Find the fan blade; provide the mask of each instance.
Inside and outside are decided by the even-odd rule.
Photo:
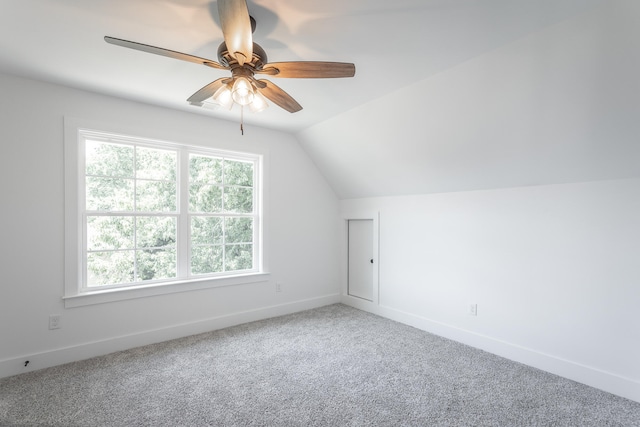
[[[353,77],[355,74],[355,65],[351,63],[331,62],[305,61],[296,61],[292,62],[278,62],[266,64],[262,70],[255,71],[258,73],[268,74],[274,77],[285,78],[334,78]]]
[[[261,84],[257,86],[259,91],[267,98],[282,108],[292,113],[302,110],[302,106],[283,90],[268,80],[257,80]],[[263,85],[264,83],[264,87],[260,87]]]
[[[213,96],[218,89],[227,83],[228,78],[220,78],[203,87],[191,96],[187,101],[192,104],[202,106],[202,102],[207,99]]]
[[[224,38],[227,48],[231,56],[237,60],[241,66],[246,62],[251,62],[253,53],[252,28],[247,6],[246,0],[218,0],[218,10]]]
[[[116,38],[105,36],[104,39],[108,43],[141,51],[164,56],[175,59],[201,64],[214,68],[228,70],[228,68],[215,61],[175,51],[139,43]]]

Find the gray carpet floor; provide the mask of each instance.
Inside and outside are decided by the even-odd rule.
[[[490,354],[380,317],[339,304],[143,347],[11,377],[0,380],[0,425],[35,426],[507,426],[640,426],[640,404]]]

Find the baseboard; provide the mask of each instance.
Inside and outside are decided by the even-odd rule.
[[[491,353],[574,381],[635,401],[640,403],[640,382],[598,369],[524,347],[442,323],[389,307],[377,305],[367,301],[343,295],[340,301],[345,304],[444,337]]]
[[[77,345],[0,361],[0,378],[11,376],[36,370],[90,358],[128,349],[188,336],[251,322],[311,309],[340,302],[340,295],[336,294],[244,311],[184,324],[117,337],[109,339],[85,343]],[[30,362],[25,366],[26,361]]]

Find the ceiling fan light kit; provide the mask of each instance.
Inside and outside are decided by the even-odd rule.
[[[242,106],[248,105],[253,101],[254,95],[253,90],[249,81],[244,77],[236,78],[232,88],[232,97],[233,101]]]
[[[205,86],[196,92],[187,100],[191,105],[202,107],[207,99],[230,110],[235,103],[241,106],[241,113],[246,105],[253,112],[261,112],[269,106],[267,100],[292,113],[302,110],[302,106],[283,90],[268,80],[255,78],[256,74],[263,74],[276,78],[334,78],[353,77],[355,73],[355,65],[351,63],[310,61],[301,61],[268,63],[266,52],[261,46],[253,42],[252,34],[255,29],[255,20],[249,15],[246,0],[218,0],[218,9],[224,40],[217,52],[218,62],[166,49],[111,37],[105,36],[105,42],[137,50],[204,65],[211,68],[230,71],[232,77],[220,78]]]
[[[216,103],[229,110],[231,110],[233,106],[234,101],[232,97],[232,89],[227,83],[218,89],[214,94],[211,99]],[[196,103],[192,103],[192,105],[197,105]],[[202,103],[199,104],[202,106]]]
[[[266,97],[259,92],[255,92],[253,100],[249,105],[250,110],[255,113],[258,113],[265,110],[265,109],[269,107]]]

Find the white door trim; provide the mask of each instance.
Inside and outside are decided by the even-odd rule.
[[[341,214],[342,220],[342,234],[343,238],[341,248],[341,292],[343,301],[352,304],[363,304],[367,306],[378,306],[380,303],[379,290],[380,266],[381,264],[380,259],[379,242],[380,238],[379,227],[380,213],[377,211],[369,211],[367,212],[344,212]],[[348,258],[349,220],[372,220],[373,236],[373,246],[372,251],[374,259],[373,280],[373,297],[371,302],[355,297],[348,295]]]

